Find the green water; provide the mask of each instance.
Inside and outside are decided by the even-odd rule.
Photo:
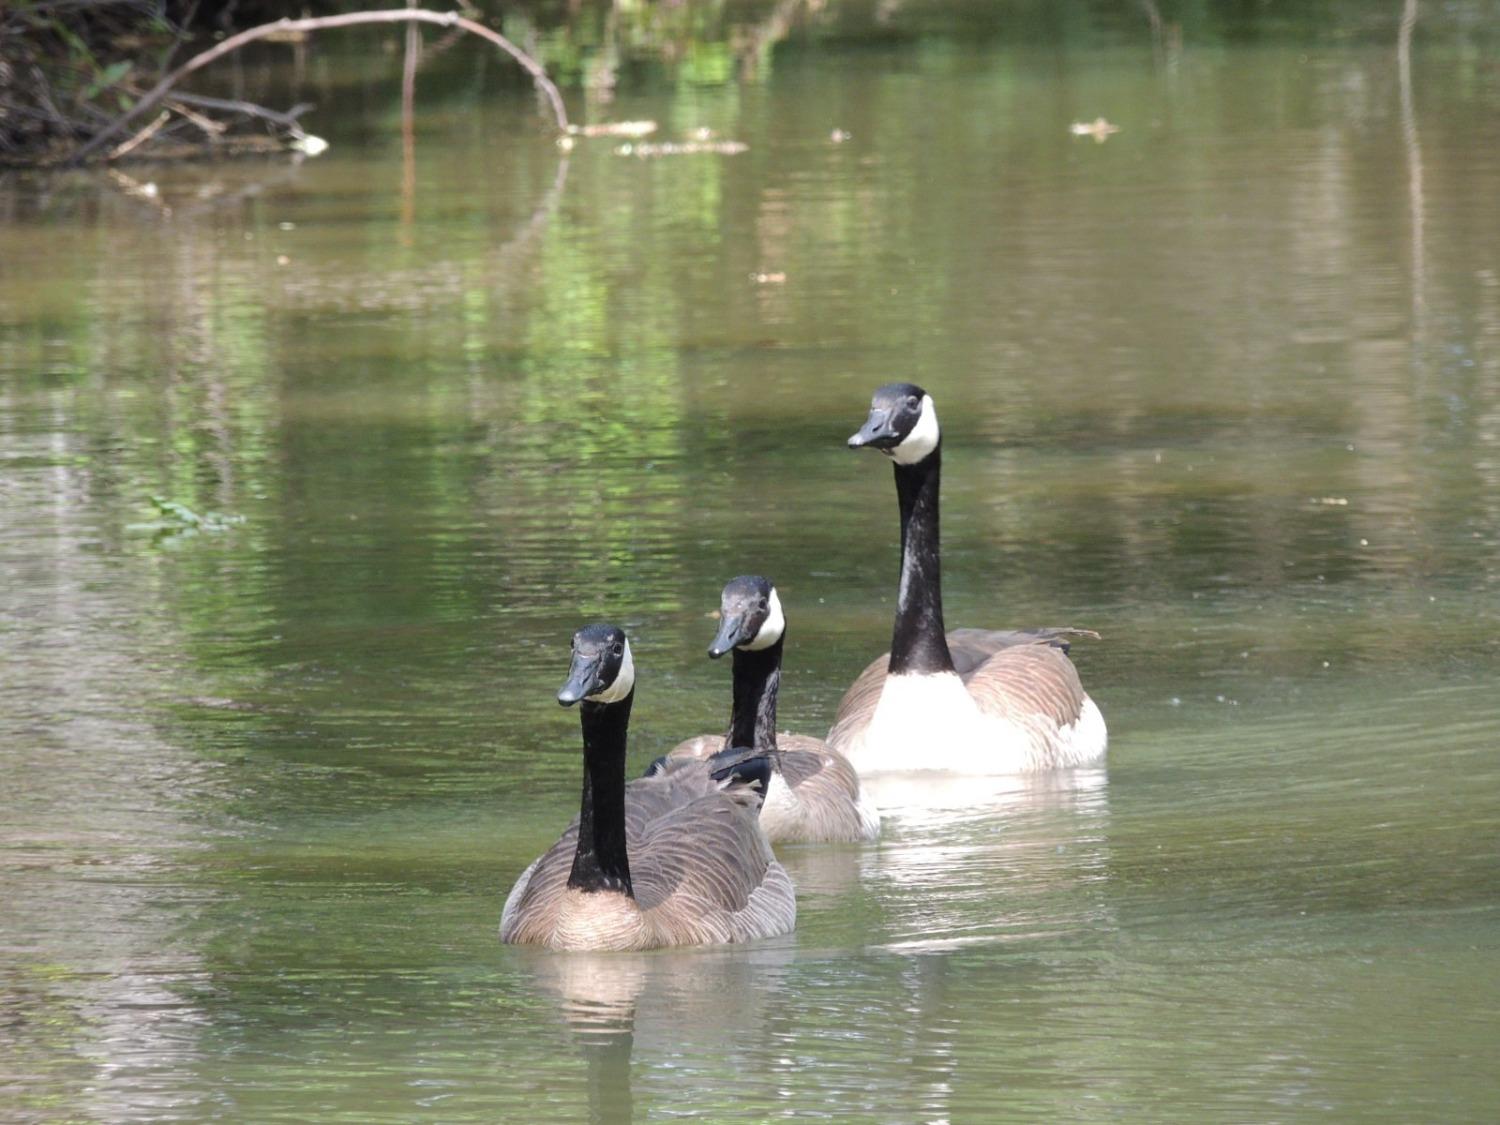
[[[454,46],[419,75],[414,150],[404,159],[394,56],[382,40],[251,59],[239,79],[307,95],[332,149],[317,161],[157,166],[0,182],[0,1118],[22,1121],[766,1120],[1490,1120],[1500,1099],[1500,641],[1500,139],[1492,7],[1422,12],[1406,86],[1396,61],[1397,11],[1245,34],[1199,21],[1155,38],[1135,7],[971,24],[974,9],[750,9],[699,28],[678,8],[594,12],[539,37],[580,119],[656,118],[672,139],[702,125],[751,146],[744,155],[637,159],[590,140],[563,157],[542,130],[526,85],[477,47]],[[844,448],[876,385],[897,378],[925,384],[945,421],[944,586],[951,625],[1080,624],[1105,634],[1074,655],[1113,732],[1108,770],[1000,790],[962,811],[896,811],[877,846],[783,850],[800,895],[796,934],[748,948],[591,959],[501,947],[494,936],[505,891],[577,808],[577,718],[553,703],[575,626],[604,617],[631,630],[639,670],[632,763],[724,721],[728,670],[704,658],[720,584],[747,570],[776,578],[790,619],[783,725],[821,734],[846,683],[888,642],[898,535],[888,467]],[[162,525],[152,495],[244,521],[194,533]],[[1068,131],[1102,114],[1122,128],[1103,145]]]

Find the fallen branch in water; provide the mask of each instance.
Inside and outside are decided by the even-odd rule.
[[[167,123],[171,116],[169,111],[163,110],[152,122],[129,139],[118,146],[108,154],[107,159],[114,160],[126,155],[148,139]]]
[[[185,106],[225,113],[233,113],[265,120],[282,127],[294,129],[300,127],[297,118],[315,108],[312,103],[300,103],[284,111],[275,111],[257,104],[235,99],[228,99],[177,92],[172,94],[168,105],[175,109],[178,102]]]
[[[548,101],[561,135],[568,135],[569,123],[560,93],[538,62],[500,33],[455,12],[443,13],[414,8],[346,13],[332,16],[280,20],[248,29],[225,39],[211,48],[196,55],[166,75],[128,110],[95,134],[68,158],[67,163],[75,165],[84,162],[138,119],[161,102],[178,82],[190,74],[249,43],[270,37],[282,37],[322,30],[372,24],[399,23],[426,23],[449,28],[458,28],[486,39],[507,53],[531,75],[534,83]]]

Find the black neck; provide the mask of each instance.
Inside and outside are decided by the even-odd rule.
[[[895,464],[895,476],[901,519],[902,565],[889,668],[890,673],[927,674],[954,671],[952,660],[946,643],[942,607],[939,544],[939,495],[941,452],[940,444],[923,460],[911,465]]]
[[[618,703],[581,702],[580,714],[584,745],[584,773],[578,829],[578,842],[567,886],[587,892],[618,891],[633,896],[626,844],[625,813],[625,762],[628,721],[634,692]]]
[[[774,643],[764,649],[753,651],[737,648],[733,652],[733,703],[729,729],[724,749],[752,748],[758,752],[774,754],[777,749],[775,731],[780,672],[785,638],[784,632]]]

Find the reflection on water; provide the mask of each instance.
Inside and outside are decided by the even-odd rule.
[[[534,975],[537,986],[556,999],[557,1009],[572,1031],[589,1070],[589,1119],[603,1122],[632,1120],[631,1063],[636,1056],[647,1062],[681,1057],[683,1044],[734,1072],[753,1070],[750,1054],[764,1040],[767,1015],[775,1008],[795,951],[789,941],[778,940],[745,950],[692,950],[661,954],[605,954],[556,957],[529,950],[517,951],[516,958]]]
[[[1500,843],[1493,609],[1500,530],[1500,313],[1495,75],[1483,65],[1489,5],[1392,5],[1262,19],[1149,5],[943,5],[594,6],[526,33],[591,119],[653,118],[669,140],[704,125],[751,146],[741,156],[628,160],[590,139],[565,156],[536,129],[528,87],[462,44],[425,54],[404,139],[396,48],[245,60],[243,73],[319,102],[333,149],[315,162],[154,167],[0,182],[0,902],[1,1116],[23,1120],[232,1116],[249,1120],[765,1118],[819,1113],[842,1120],[1350,1118],[1475,1119],[1500,1093],[1482,1049],[1496,1034],[1494,856]],[[577,807],[577,729],[551,698],[579,620],[619,619],[638,641],[637,762],[723,720],[727,683],[701,654],[706,615],[733,573],[771,573],[793,618],[781,702],[789,729],[824,730],[845,684],[888,641],[898,538],[888,479],[841,448],[875,385],[899,376],[927,384],[946,419],[945,592],[955,622],[1088,625],[1105,637],[1073,652],[1112,729],[1110,770],[1039,779],[883,779],[886,832],[872,847],[784,849],[800,897],[797,934],[759,947],[630,958],[558,958],[499,947],[494,935],[505,888]],[[151,534],[152,496],[245,521],[192,535]],[[1122,128],[1100,145],[1068,130],[1101,114]]]

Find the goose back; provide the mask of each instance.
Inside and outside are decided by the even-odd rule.
[[[773,755],[774,770],[760,815],[760,825],[771,843],[859,842],[877,838],[881,818],[876,807],[862,788],[857,771],[844,756],[816,737],[781,732],[776,735],[776,750]],[[666,762],[687,759],[702,760],[719,751],[725,740],[723,736],[700,735],[677,744],[665,757]]]
[[[768,838],[780,842],[850,842],[874,839],[879,834],[880,818],[873,801],[864,792],[855,769],[845,757],[830,749],[822,740],[802,735],[779,735],[778,740],[777,773],[773,776],[761,822]]]
[[[567,886],[578,838],[578,821],[571,823],[558,842],[522,873],[502,912],[501,936],[506,942],[539,944],[562,949],[637,950],[679,945],[737,942],[789,932],[795,924],[795,896],[789,877],[773,855],[756,819],[761,795],[746,785],[719,790],[705,771],[673,770],[663,775],[630,782],[625,793],[626,834],[634,896],[584,892]]]

